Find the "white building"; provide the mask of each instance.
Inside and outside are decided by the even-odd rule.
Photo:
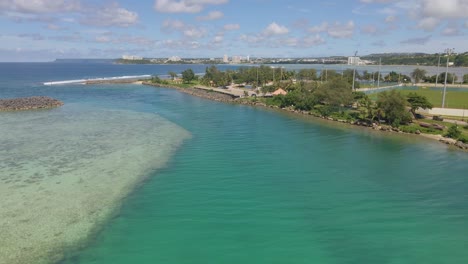
[[[242,59],[242,57],[240,56],[233,56],[232,59],[232,63],[241,63]]]
[[[229,59],[228,55],[225,54],[223,58],[223,62],[226,63],[230,62],[229,61]]]
[[[142,60],[143,58],[144,57],[129,55],[124,55],[123,54],[122,59],[127,60]]]
[[[168,61],[171,61],[176,62],[181,61],[181,58],[178,56],[172,56],[168,58]]]
[[[352,57],[348,57],[348,65],[360,65],[361,63],[360,57],[354,56]]]

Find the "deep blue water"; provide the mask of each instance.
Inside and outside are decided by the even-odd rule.
[[[322,263],[464,263],[468,258],[468,156],[463,152],[451,149],[441,144],[411,136],[393,136],[331,124],[252,107],[218,103],[186,95],[173,90],[132,85],[112,85],[92,86],[70,85],[45,87],[39,84],[44,81],[140,74],[166,73],[175,66],[119,65],[0,64],[0,97],[35,95],[49,95],[69,103],[158,114],[188,130],[193,135],[176,154],[165,169],[154,173],[148,181],[125,200],[121,210],[85,248],[69,255],[64,263]]]

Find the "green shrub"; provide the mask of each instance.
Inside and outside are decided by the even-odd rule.
[[[458,140],[466,144],[468,144],[468,136],[465,136],[463,135],[459,137]]]
[[[456,124],[450,126],[445,136],[450,138],[457,139],[461,136],[461,132]]]

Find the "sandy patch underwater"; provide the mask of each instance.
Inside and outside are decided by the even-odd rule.
[[[174,152],[184,140],[190,137],[191,133],[155,114],[116,110],[91,109],[71,104],[55,110],[8,113],[0,114],[0,246],[1,250],[0,263],[48,263],[60,260],[64,253],[85,241],[102,223],[106,221],[129,193],[154,170],[163,167]]]

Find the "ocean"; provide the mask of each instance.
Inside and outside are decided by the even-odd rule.
[[[249,106],[218,103],[181,93],[175,90],[134,85],[88,85],[71,84],[44,86],[44,82],[176,72],[192,67],[195,72],[203,72],[206,65],[123,65],[83,63],[0,63],[0,98],[40,95],[50,96],[64,101],[65,105],[57,109],[9,113],[0,111],[0,263],[122,264],[127,263],[364,263],[464,263],[468,257],[468,156],[463,152],[435,142],[417,137],[386,134]]]

